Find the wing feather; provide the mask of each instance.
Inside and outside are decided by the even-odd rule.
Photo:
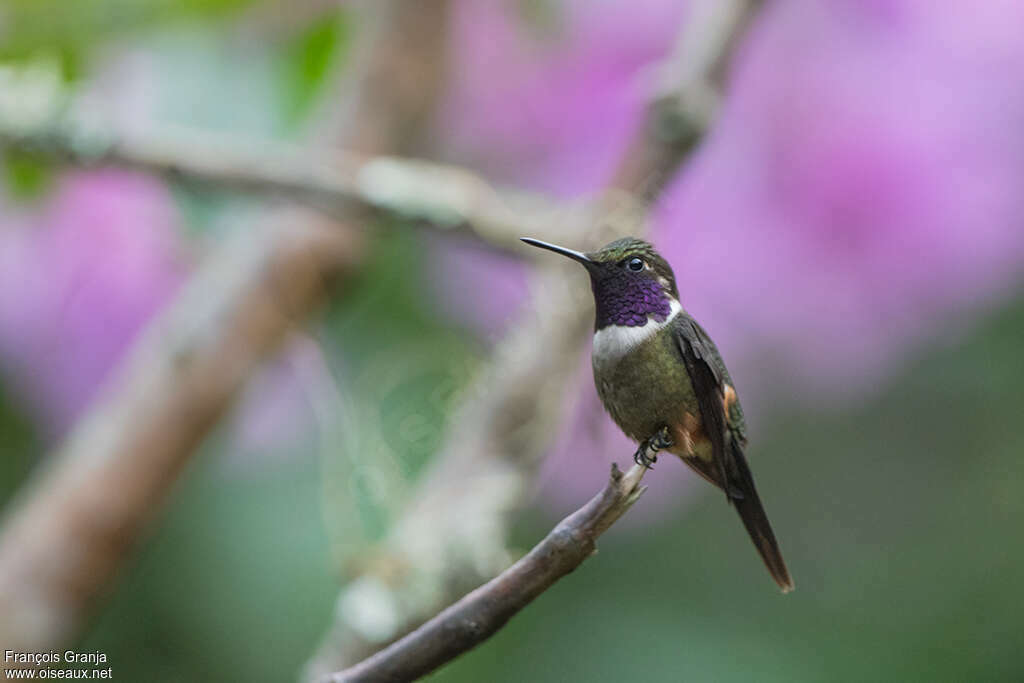
[[[702,426],[712,446],[712,462],[708,463],[697,458],[683,458],[687,463],[701,475],[725,491],[728,501],[735,507],[759,553],[776,582],[786,593],[794,587],[755,486],[742,448],[747,444],[741,409],[737,400],[727,416],[724,400],[726,383],[730,381],[726,368],[717,349],[704,330],[689,315],[681,314],[681,319],[675,328],[677,345],[691,381],[701,415]]]

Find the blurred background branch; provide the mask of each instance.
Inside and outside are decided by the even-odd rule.
[[[567,202],[558,202],[527,192],[498,189],[467,169],[410,158],[365,155],[346,149],[276,142],[232,140],[229,136],[168,127],[133,133],[78,127],[66,120],[55,120],[46,126],[25,131],[4,123],[0,116],[0,146],[23,153],[50,155],[68,162],[89,166],[114,165],[186,180],[203,186],[255,193],[263,198],[302,202],[336,217],[358,210],[382,212],[449,234],[469,236],[493,248],[519,253],[518,236],[525,233],[546,235],[554,239],[562,223],[579,219],[583,207]],[[373,144],[379,144],[382,133],[374,133]],[[359,143],[364,149],[371,141],[365,140]]]
[[[0,642],[17,651],[44,652],[63,647],[81,628],[98,594],[107,587],[200,442],[226,410],[257,366],[272,354],[331,290],[331,285],[359,262],[358,236],[293,215],[273,229],[255,231],[211,254],[172,308],[151,324],[107,393],[78,424],[66,443],[19,494],[0,534]]]
[[[718,109],[734,46],[761,5],[760,0],[726,0],[721,2],[699,0],[690,4],[689,14],[677,39],[672,54],[651,70],[650,103],[646,113],[646,120],[619,166],[613,184],[619,187],[630,189],[649,201],[655,200],[673,176],[682,158],[695,146],[713,122]]]

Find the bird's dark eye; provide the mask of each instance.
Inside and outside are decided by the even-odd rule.
[[[641,271],[644,267],[644,263],[642,259],[635,257],[628,261],[627,266],[631,271],[637,272]]]

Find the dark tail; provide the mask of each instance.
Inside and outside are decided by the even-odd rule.
[[[773,578],[784,593],[792,592],[794,584],[782,556],[774,534],[755,487],[753,478],[741,448],[733,442],[728,447],[732,449],[734,469],[730,467],[728,496],[738,513],[756,548]]]

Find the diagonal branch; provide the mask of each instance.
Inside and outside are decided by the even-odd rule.
[[[0,642],[17,650],[42,652],[61,646],[81,628],[98,594],[107,586],[199,444],[225,411],[259,363],[272,354],[330,289],[331,282],[353,270],[360,260],[360,203],[387,192],[396,178],[385,159],[345,176],[352,165],[326,156],[314,158],[294,147],[236,147],[193,136],[159,138],[127,136],[116,140],[74,124],[74,117],[56,113],[63,103],[56,100],[48,116],[18,117],[0,110],[0,144],[53,153],[79,163],[106,162],[172,175],[181,173],[204,183],[276,191],[290,199],[325,198],[341,215],[338,222],[292,204],[270,214],[265,229],[243,231],[218,250],[189,282],[171,310],[149,326],[103,400],[96,403],[46,469],[22,491],[0,534]],[[422,116],[437,85],[421,71],[415,81],[394,94],[356,75],[356,84],[337,99],[350,107],[335,125],[343,139],[379,155],[399,151],[387,138]],[[443,45],[444,0],[416,2],[412,19],[424,33],[411,39],[426,47]],[[378,12],[393,12],[411,2],[363,2],[371,23]],[[391,132],[364,140],[366,120]],[[380,61],[372,53],[359,68],[374,73]],[[385,52],[394,41],[384,38]]]
[[[13,650],[44,652],[60,647],[80,629],[96,597],[110,582],[194,451],[262,361],[274,353],[328,291],[329,284],[358,263],[358,237],[334,227],[301,222],[293,216],[286,229],[247,233],[210,256],[167,312],[150,324],[112,385],[74,430],[65,444],[19,493],[0,533],[0,641]]]
[[[361,662],[345,670],[325,677],[323,683],[369,683],[379,681],[410,681],[427,674],[488,639],[504,626],[508,620],[563,577],[574,570],[596,551],[596,539],[625,513],[647,488],[639,484],[647,469],[635,464],[625,475],[613,464],[609,481],[604,488],[584,506],[564,519],[526,555],[498,576],[468,594],[409,634]]]
[[[760,5],[762,0],[698,0],[692,4],[689,16],[676,41],[672,54],[655,69],[650,100],[645,121],[617,170],[613,185],[630,190],[646,201],[653,201],[671,179],[681,162],[702,138],[717,113],[733,48],[744,33]]]

